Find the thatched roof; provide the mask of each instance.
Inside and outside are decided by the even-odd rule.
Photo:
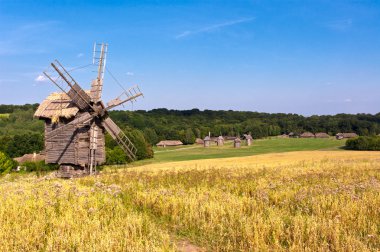
[[[239,138],[235,138],[234,141],[236,143],[240,143],[241,141],[241,139]]]
[[[335,137],[348,138],[354,138],[359,136],[355,133],[339,133],[335,135],[337,136]]]
[[[26,154],[21,157],[14,158],[14,160],[21,164],[22,163],[29,162],[33,162],[45,160],[45,156],[40,154]]]
[[[78,112],[79,110],[75,105],[71,103],[71,99],[67,94],[63,93],[52,93],[40,104],[37,110],[34,115],[34,117],[43,118],[47,118],[52,119],[53,117],[58,118],[66,118],[68,119],[75,116]]]
[[[300,137],[303,138],[308,138],[315,137],[315,135],[313,133],[309,132],[305,132],[301,134]]]
[[[203,144],[204,142],[202,139],[198,138],[196,138],[195,143],[198,144]]]
[[[315,135],[316,138],[329,138],[330,137],[327,133],[321,132],[317,133]]]
[[[207,135],[204,139],[204,141],[210,141],[212,139],[208,136]]]
[[[220,136],[216,139],[220,140],[224,141],[224,140],[223,136]]]
[[[181,141],[177,140],[163,140],[156,144],[158,146],[176,146],[183,145],[183,143]]]

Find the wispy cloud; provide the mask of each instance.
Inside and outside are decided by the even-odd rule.
[[[77,56],[77,58],[80,58],[84,56],[84,54],[82,53],[78,53]]]
[[[353,20],[350,18],[346,18],[348,19],[343,19],[335,20],[328,22],[325,24],[327,28],[338,31],[345,31],[349,29],[353,24]]]
[[[352,99],[351,98],[347,98],[343,101],[347,103],[353,102],[352,101]]]
[[[210,32],[222,29],[226,27],[233,26],[238,24],[250,22],[254,20],[254,18],[252,17],[250,18],[243,18],[235,20],[233,20],[208,26],[195,30],[187,30],[175,36],[176,39],[180,39],[186,37],[192,36],[198,34]]]
[[[34,80],[37,82],[46,82],[48,80],[45,76],[41,75],[38,75]]]
[[[135,75],[134,74],[133,72],[127,72],[126,75],[131,76]]]

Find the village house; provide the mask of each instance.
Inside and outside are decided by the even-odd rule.
[[[244,134],[245,142],[246,140],[246,145],[249,146],[252,144],[253,140],[252,136],[249,134]]]
[[[309,132],[305,132],[301,134],[300,137],[303,138],[314,138],[315,136],[313,133]]]
[[[203,141],[204,141],[204,147],[209,147],[210,145],[210,140],[211,140],[210,136],[206,136]]]
[[[224,144],[224,138],[221,136],[220,135],[217,139],[217,145],[219,146],[223,146]]]
[[[345,139],[358,137],[359,136],[355,133],[337,133],[336,135],[336,139],[339,140]]]
[[[315,136],[317,138],[328,138],[331,136],[329,135],[328,134],[323,132],[318,132],[320,133],[316,133]]]
[[[177,140],[163,140],[156,144],[156,146],[160,147],[175,146],[179,146],[184,144],[181,141]]]
[[[241,146],[241,142],[240,138],[235,138],[234,141],[234,148],[240,148]]]

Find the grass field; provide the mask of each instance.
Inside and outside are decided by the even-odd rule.
[[[100,176],[69,180],[10,175],[0,179],[0,251],[64,250],[70,251],[187,251],[191,248],[212,251],[379,251],[380,244],[380,152],[331,151],[300,151],[264,154],[245,157],[155,163],[127,169],[105,169]]]
[[[185,146],[160,148],[156,147],[154,148],[155,154],[155,158],[152,160],[146,160],[142,163],[150,163],[174,161],[180,161],[202,159],[236,157],[248,156],[262,154],[296,151],[319,150],[338,150],[344,146],[345,141],[340,141],[333,139],[300,139],[269,138],[267,139],[254,140],[253,146],[243,146],[239,149],[233,148],[233,142],[227,142],[224,146],[220,147],[213,145],[209,148],[205,148],[201,145],[193,145]]]

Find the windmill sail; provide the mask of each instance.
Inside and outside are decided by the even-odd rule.
[[[45,140],[48,140],[59,135],[60,133],[64,132],[69,128],[74,125],[85,124],[89,122],[93,119],[93,116],[87,112],[75,119],[69,123],[54,130],[45,134]]]
[[[95,103],[101,100],[101,99],[103,84],[104,71],[106,62],[106,56],[108,48],[107,44],[101,43],[103,44],[95,44],[94,47],[94,56],[93,63],[95,63],[95,61],[98,61],[98,75],[96,79],[92,81],[91,86],[91,93],[90,91],[91,100]],[[100,47],[100,52],[98,49],[99,45]],[[98,56],[96,55],[99,54]]]
[[[56,60],[57,65],[53,63],[51,63],[51,65],[61,78],[66,84],[67,85],[61,84],[62,85],[59,84],[45,72],[44,73],[49,79],[63,91],[71,98],[73,103],[81,110],[85,110],[92,106],[90,105],[90,101],[91,99],[86,93],[72,77],[61,64],[57,61]]]
[[[107,131],[111,136],[119,145],[123,150],[128,157],[133,161],[136,160],[136,154],[137,150],[136,148],[130,140],[118,126],[114,123],[112,119],[108,117],[102,123],[102,124]]]

